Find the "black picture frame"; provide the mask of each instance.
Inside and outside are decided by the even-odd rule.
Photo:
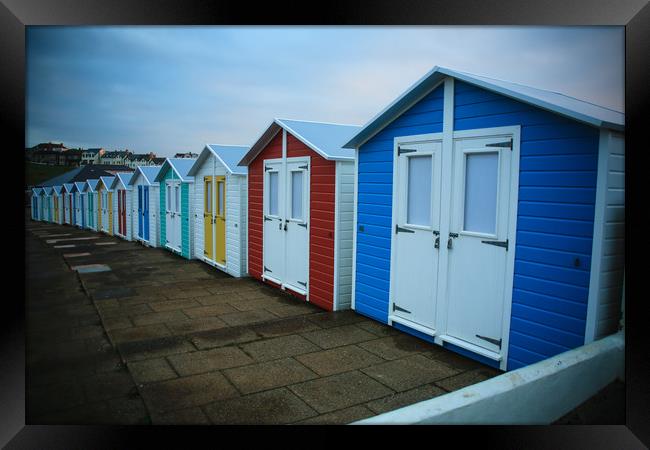
[[[24,195],[14,192],[16,184],[24,184],[22,152],[25,147],[25,27],[32,25],[221,25],[453,25],[533,25],[537,26],[592,25],[625,25],[625,98],[627,158],[626,167],[626,426],[477,427],[425,427],[408,430],[382,427],[306,428],[256,427],[253,433],[239,427],[102,427],[25,425],[25,335],[24,286],[14,281],[24,268],[24,240],[7,238],[11,246],[5,246],[5,294],[2,298],[0,337],[0,445],[7,443],[7,448],[112,448],[162,445],[217,445],[223,439],[236,439],[237,445],[261,433],[294,433],[313,442],[320,433],[332,445],[343,445],[346,441],[331,439],[336,431],[352,446],[354,435],[361,434],[385,441],[389,438],[417,442],[421,438],[434,445],[449,441],[458,443],[476,439],[481,445],[505,448],[639,448],[650,444],[650,390],[647,383],[650,361],[645,344],[647,329],[642,308],[644,297],[640,281],[643,262],[633,262],[642,256],[646,239],[633,234],[641,225],[645,187],[641,161],[649,146],[641,140],[646,124],[642,115],[648,103],[650,39],[650,8],[645,0],[571,0],[526,1],[508,0],[492,1],[458,0],[454,1],[416,0],[401,2],[386,0],[313,3],[308,2],[266,3],[194,0],[190,1],[162,0],[133,1],[117,0],[5,0],[0,4],[1,54],[2,123],[5,133],[6,177],[12,185],[8,188],[10,203],[3,221],[4,236],[24,236]]]

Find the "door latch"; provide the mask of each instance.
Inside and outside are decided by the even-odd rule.
[[[449,236],[447,244],[447,249],[452,249],[453,247],[453,239],[458,237],[458,233],[449,233]]]
[[[286,220],[285,219],[284,227],[284,231],[287,231],[287,225],[288,221]]]
[[[483,336],[476,334],[475,336],[478,338],[486,341],[501,348],[502,339],[497,339],[499,340],[492,338]]]
[[[282,230],[282,221],[280,221],[279,224],[279,230]]]
[[[440,245],[440,236],[439,238],[440,232],[437,230],[433,230],[432,232],[434,236],[436,236],[435,242],[434,244],[434,248],[439,249]]]

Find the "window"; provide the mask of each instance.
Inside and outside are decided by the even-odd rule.
[[[175,212],[178,213],[180,212],[180,187],[178,184],[174,186],[175,198]]]
[[[269,172],[269,215],[279,216],[278,198],[278,191],[279,187],[278,180],[279,176],[278,172]]]
[[[222,182],[217,182],[217,187],[218,193],[217,191],[218,198],[217,196],[218,204],[218,215],[223,217],[224,213],[224,183]]]
[[[303,211],[303,171],[292,171],[291,174],[292,198],[291,205],[291,218],[293,219],[304,220]]]
[[[464,230],[481,233],[496,234],[497,195],[498,179],[498,153],[493,153],[475,153],[466,155],[464,214]]]
[[[213,212],[212,211],[212,181],[206,181],[206,188],[205,211],[209,213]]]
[[[407,223],[414,225],[431,226],[431,188],[432,166],[432,155],[425,156],[413,156],[408,158],[408,176],[407,199]]]
[[[169,211],[171,211],[171,187],[168,183],[166,187],[167,209]]]

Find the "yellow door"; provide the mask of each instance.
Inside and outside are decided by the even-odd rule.
[[[56,197],[54,197],[54,221],[57,222],[58,222],[58,198]]]
[[[97,231],[101,231],[102,227],[102,194],[100,189],[98,189],[97,194],[97,203],[98,207],[97,208],[98,214],[98,218],[97,222],[98,226],[97,227]]]
[[[213,236],[215,223],[214,212],[214,177],[206,176],[208,177],[204,177],[204,214],[203,212],[204,220],[204,254],[209,260],[214,260],[214,243]]]
[[[226,212],[225,189],[225,176],[220,176],[216,178],[216,206],[215,210],[216,216],[215,224],[216,248],[216,261],[221,264],[226,265]]]
[[[112,192],[109,191],[107,194],[108,200],[107,199],[108,221],[108,233],[113,236],[113,213]]]

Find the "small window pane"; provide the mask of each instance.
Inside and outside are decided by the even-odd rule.
[[[223,209],[224,205],[224,184],[223,182],[219,182],[217,183],[218,195],[218,215],[223,217],[224,213]]]
[[[277,216],[279,215],[278,210],[278,176],[278,172],[269,172],[269,214]]]
[[[408,158],[408,181],[407,204],[407,223],[415,225],[431,226],[431,187],[432,165],[432,156],[428,155],[426,156],[414,156]]]
[[[205,211],[211,213],[212,211],[212,182],[207,180],[206,185],[206,200]]]
[[[468,154],[466,158],[464,219],[464,230],[483,233],[495,234],[496,228],[497,189],[498,175],[498,153],[481,153],[479,154]]]
[[[176,213],[180,212],[180,195],[179,190],[180,192],[180,188],[177,184],[174,189],[175,191],[175,211]]]
[[[167,210],[170,211],[171,211],[171,189],[170,185],[167,185]]]
[[[304,220],[303,213],[303,171],[295,171],[291,173],[292,181],[291,179],[292,187],[292,203],[291,218],[300,220]]]

